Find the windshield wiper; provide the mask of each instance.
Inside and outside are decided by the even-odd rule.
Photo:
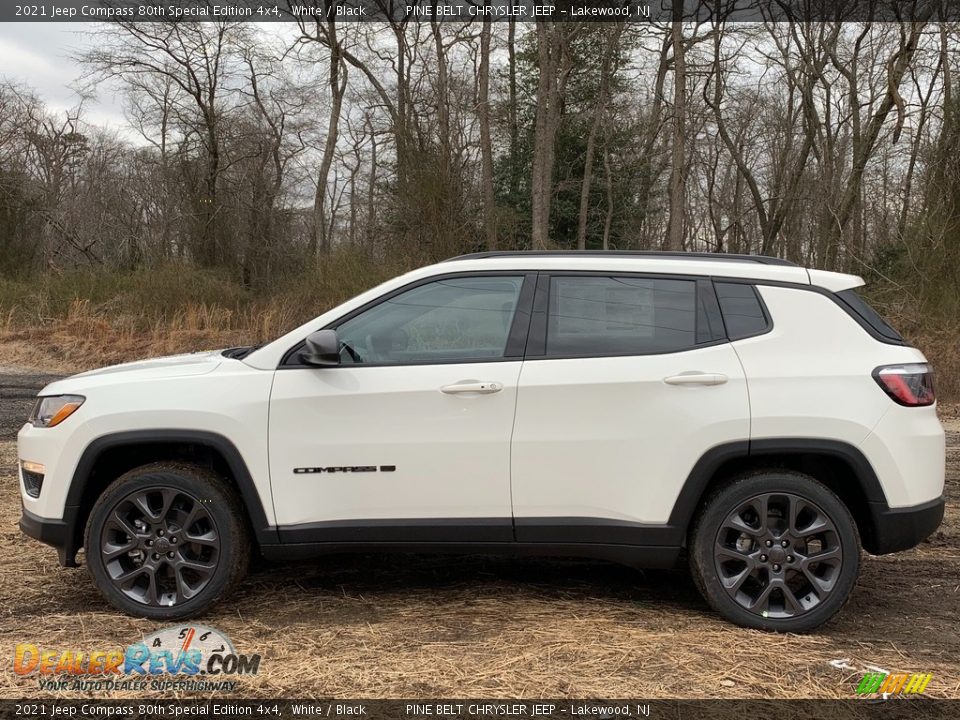
[[[256,345],[235,347],[226,349],[221,352],[223,356],[233,359],[242,359],[261,347],[264,345],[262,343]]]

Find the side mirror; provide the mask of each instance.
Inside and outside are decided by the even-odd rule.
[[[340,364],[340,345],[336,331],[331,329],[324,329],[312,333],[305,339],[305,348],[300,354],[300,358],[304,363],[315,366],[331,366]]]

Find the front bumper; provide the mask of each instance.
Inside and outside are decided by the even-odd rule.
[[[51,519],[39,517],[23,507],[19,526],[22,532],[30,537],[52,546],[57,550],[61,567],[77,567],[76,554],[79,549],[78,536],[76,530],[76,508],[67,507],[64,519]]]
[[[891,508],[885,503],[872,502],[868,503],[872,526],[868,532],[864,534],[863,543],[866,550],[875,555],[891,553],[913,548],[936,531],[942,520],[945,508],[945,501],[943,496],[915,506]]]

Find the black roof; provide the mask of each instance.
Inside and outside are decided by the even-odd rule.
[[[755,262],[760,264],[797,267],[797,264],[781,258],[759,255],[723,253],[624,250],[595,251],[591,250],[528,250],[526,251],[492,251],[472,253],[450,258],[446,262],[474,259],[505,257],[644,257],[717,261]]]

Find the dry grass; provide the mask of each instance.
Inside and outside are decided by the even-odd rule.
[[[79,271],[60,277],[43,276],[34,280],[15,281],[0,279],[0,364],[69,373],[141,358],[269,341],[333,306],[409,268],[402,260],[386,265],[358,254],[344,253],[331,255],[317,272],[286,277],[282,282],[255,292],[217,274],[177,265],[127,275]]]
[[[302,317],[302,312],[287,304],[258,304],[244,308],[227,308],[206,304],[188,305],[159,320],[147,322],[141,317],[110,314],[109,310],[92,306],[89,300],[75,300],[65,317],[27,328],[8,326],[0,332],[0,363],[70,373],[136,359],[262,342],[277,337],[312,316]]]
[[[735,628],[709,612],[684,572],[643,573],[592,562],[383,556],[328,558],[309,565],[260,569],[252,573],[238,592],[202,619],[227,633],[241,652],[263,654],[260,675],[239,680],[241,696],[460,697],[851,698],[859,674],[830,665],[836,659],[860,669],[872,664],[890,670],[934,673],[927,695],[960,699],[960,420],[954,410],[949,418],[948,515],[939,533],[914,551],[866,560],[858,587],[843,613],[819,632],[803,636],[767,634]],[[0,607],[0,647],[11,653],[16,642],[31,641],[48,647],[88,650],[122,647],[157,628],[157,624],[120,615],[107,609],[83,570],[60,570],[51,549],[23,540],[16,527],[19,505],[11,475],[15,459],[13,443],[0,443]],[[7,662],[0,677],[0,697],[38,696],[36,677],[14,677]]]

